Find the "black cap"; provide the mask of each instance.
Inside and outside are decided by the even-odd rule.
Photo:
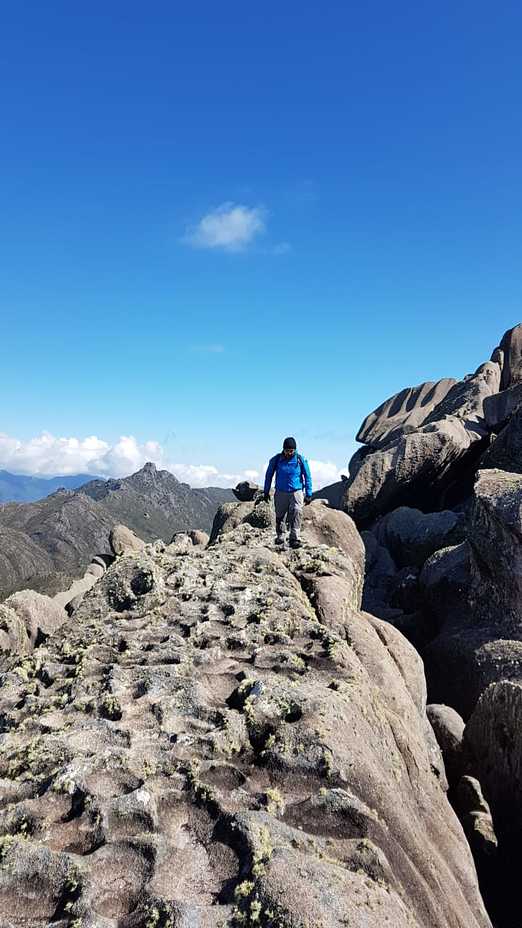
[[[293,449],[295,450],[297,446],[296,443],[295,439],[292,437],[288,437],[284,439],[283,445],[283,449]]]

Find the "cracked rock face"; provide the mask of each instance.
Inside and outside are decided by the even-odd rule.
[[[360,611],[364,557],[362,543],[347,515],[313,504],[305,513],[303,549],[290,553],[273,550],[273,533],[252,504],[240,503],[241,513],[228,512],[211,546],[156,543],[119,558],[84,598],[73,616],[29,655],[4,655],[0,662],[0,928],[217,928],[224,925],[287,928],[486,928],[490,923],[481,902],[469,849],[443,789],[443,767],[426,717],[423,667],[415,651],[393,627]]]

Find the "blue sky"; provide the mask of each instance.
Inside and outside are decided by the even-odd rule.
[[[0,10],[1,145],[0,302],[1,466],[44,472],[83,470],[86,461],[117,474],[155,453],[193,482],[227,482],[221,475],[260,469],[286,434],[295,434],[305,455],[345,471],[360,421],[372,408],[401,387],[444,376],[462,376],[488,357],[505,329],[521,321],[522,157],[522,7],[517,3],[327,3],[151,2],[26,2]]]

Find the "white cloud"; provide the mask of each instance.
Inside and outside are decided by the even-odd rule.
[[[335,482],[340,481],[341,477],[341,472],[335,463],[328,461],[321,461],[309,459],[309,463],[314,491]]]
[[[123,436],[113,446],[93,435],[82,439],[74,437],[56,437],[48,432],[43,433],[24,442],[4,434],[0,432],[0,467],[15,473],[22,473],[38,475],[68,475],[78,473],[89,473],[97,475],[120,477],[138,469],[149,460],[161,466],[164,462],[163,448],[156,442],[146,442],[140,445],[133,436]]]
[[[5,469],[14,473],[48,476],[84,473],[116,478],[126,476],[140,469],[146,462],[151,461],[161,468],[169,470],[180,480],[194,487],[218,486],[223,488],[233,487],[240,481],[247,480],[262,484],[266,467],[259,469],[250,468],[235,472],[223,471],[212,464],[177,463],[170,460],[161,444],[155,441],[138,442],[134,436],[122,436],[112,445],[94,435],[84,438],[70,437],[57,437],[48,432],[43,433],[24,442],[0,432],[0,469]],[[312,475],[314,490],[340,479],[340,472],[335,463],[310,459],[309,463]]]
[[[255,238],[266,230],[266,210],[262,207],[249,207],[231,202],[225,202],[202,217],[195,227],[189,228],[183,238],[183,242],[196,248],[209,249],[219,249],[231,252],[239,252],[244,250],[252,243]]]

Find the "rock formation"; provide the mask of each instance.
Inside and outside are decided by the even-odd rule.
[[[463,831],[446,797],[444,767],[427,715],[423,666],[414,649],[393,626],[360,611],[364,574],[364,546],[349,516],[316,502],[305,509],[303,549],[276,554],[268,506],[262,501],[222,506],[208,547],[177,535],[171,546],[159,541],[121,554],[84,596],[76,611],[25,655],[5,652],[0,660],[0,925],[39,928],[215,928],[229,926],[320,928],[487,928],[490,924],[479,893],[473,862]]]
[[[0,599],[16,590],[27,586],[52,595],[69,586],[72,580],[82,578],[93,554],[110,555],[109,532],[116,523],[122,523],[147,542],[160,538],[167,542],[175,531],[199,530],[210,531],[215,512],[222,502],[233,498],[231,491],[217,488],[193,489],[179,481],[167,471],[158,471],[153,464],[147,464],[140,472],[121,480],[94,480],[75,491],[59,491],[37,502],[25,504],[10,503],[0,506]]]
[[[522,709],[522,381],[522,328],[522,324],[506,333],[491,358],[461,382],[423,385],[389,399],[365,420],[357,438],[365,443],[350,462],[350,480],[337,486],[342,495],[341,507],[353,516],[362,532],[366,553],[363,606],[401,630],[418,649],[425,662],[430,702],[439,704],[428,712],[444,754],[450,788],[449,797],[461,820],[474,854],[483,887],[498,928],[518,928],[515,875],[511,860],[522,838],[520,713]]]
[[[522,342],[522,326],[518,326],[506,333],[490,360],[480,365],[475,373],[458,382],[446,380],[406,389],[386,401],[365,419],[356,438],[365,444],[350,462],[350,477],[344,489],[343,507],[362,527],[399,506],[413,506],[427,512],[450,507],[466,499],[471,491],[474,473],[500,425],[506,425],[520,403],[520,346]],[[517,453],[511,447],[514,433],[519,434],[516,425],[511,433],[490,449],[491,466],[503,466],[498,460]]]

